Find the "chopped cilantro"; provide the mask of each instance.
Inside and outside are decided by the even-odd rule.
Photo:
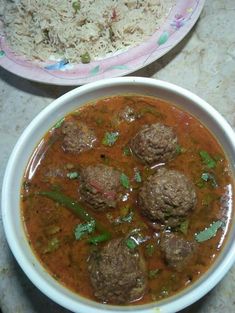
[[[137,242],[132,238],[130,237],[126,239],[125,242],[126,246],[131,250],[133,250],[138,246]]]
[[[91,58],[88,52],[85,53],[81,55],[80,54],[81,62],[84,64],[90,63],[91,59]]]
[[[119,134],[119,132],[106,132],[102,141],[102,144],[107,146],[111,146],[117,141]]]
[[[176,153],[179,154],[183,153],[187,150],[186,149],[178,144],[176,146]]]
[[[129,179],[127,175],[123,173],[121,173],[120,177],[120,181],[123,187],[126,187],[124,188],[128,189],[130,188],[130,184]]]
[[[181,146],[180,145],[176,145],[176,153],[179,154],[181,153]]]
[[[217,231],[224,226],[224,222],[220,220],[214,222],[207,228],[206,228],[198,233],[194,235],[197,242],[203,242],[212,238],[216,235]]]
[[[141,183],[142,181],[141,175],[139,170],[137,169],[135,169],[135,171],[134,178],[136,182]]]
[[[206,182],[210,183],[210,184],[213,188],[217,188],[218,186],[218,184],[214,175],[211,173],[204,172],[201,176],[199,181],[196,183],[197,187],[201,188],[200,189],[205,187],[206,186]]]
[[[129,214],[128,214],[125,216],[121,217],[121,221],[124,222],[128,222],[129,223],[133,220],[134,212],[132,211],[130,211]]]
[[[76,240],[79,240],[84,236],[93,232],[94,232],[96,224],[95,226],[95,220],[91,220],[91,221],[84,223],[78,224],[75,229],[74,232],[74,233]]]
[[[190,221],[186,220],[184,221],[180,224],[179,229],[182,233],[186,235],[188,231],[189,222]]]
[[[127,156],[131,156],[131,154],[132,154],[130,149],[127,145],[126,147],[124,147],[123,151],[123,155]]]
[[[72,180],[75,179],[77,179],[79,177],[79,173],[77,172],[69,172],[68,174],[67,172],[67,177]]]
[[[219,187],[218,186],[218,184],[217,183],[214,175],[210,173],[202,173],[201,178],[203,181],[210,182],[212,187],[215,188]]]
[[[75,11],[76,14],[80,9],[80,7],[81,5],[79,0],[74,0],[76,1],[72,2],[72,6]]]
[[[49,253],[54,251],[58,249],[59,247],[59,242],[58,238],[54,237],[51,239],[50,239],[48,243],[46,248],[43,250],[43,254]]]
[[[200,153],[199,154],[203,162],[207,167],[211,169],[216,167],[216,161],[211,157],[207,151],[202,150],[198,152]]]
[[[118,225],[119,224],[126,222],[131,223],[133,219],[134,213],[133,211],[130,211],[127,215],[119,217],[114,220],[114,224]]]
[[[146,255],[150,257],[154,254],[155,248],[153,244],[150,243],[146,245],[145,249]]]
[[[150,270],[148,273],[148,277],[149,279],[153,279],[156,278],[160,271],[160,269],[153,269],[155,270]]]

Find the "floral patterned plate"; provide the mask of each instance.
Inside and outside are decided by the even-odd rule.
[[[196,22],[202,10],[205,0],[176,0],[176,4],[171,10],[163,25],[146,41],[137,46],[111,56],[107,56],[106,58],[86,64],[69,64],[64,59],[54,63],[51,61],[45,62],[31,61],[11,50],[8,45],[3,35],[1,35],[3,28],[2,23],[0,26],[0,65],[7,70],[17,75],[34,81],[57,85],[79,85],[105,78],[121,76],[128,74],[146,66],[164,55],[181,41],[191,29]]]

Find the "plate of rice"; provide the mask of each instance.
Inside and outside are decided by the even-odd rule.
[[[161,57],[178,44],[186,35],[197,21],[206,0],[89,0],[0,0],[0,65],[7,70],[17,75],[34,81],[57,85],[80,85],[100,79],[126,75],[146,66]]]

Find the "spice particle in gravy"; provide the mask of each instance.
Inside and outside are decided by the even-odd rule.
[[[194,117],[170,104],[155,98],[133,95],[121,95],[100,100],[82,107],[68,115],[58,123],[45,135],[28,164],[22,187],[22,214],[27,234],[34,252],[46,269],[64,285],[81,295],[95,301],[114,304],[126,304],[131,303],[142,304],[160,300],[175,294],[198,279],[211,265],[221,250],[230,218],[233,195],[228,190],[233,190],[232,181],[226,158],[217,141],[205,127]]]

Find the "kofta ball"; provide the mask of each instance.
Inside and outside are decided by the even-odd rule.
[[[161,168],[155,173],[148,177],[148,178],[140,189],[138,199],[141,210],[143,214],[153,221],[157,221],[165,225],[174,227],[179,225],[188,215],[194,208],[196,204],[196,193],[192,182],[181,172],[174,170],[168,170],[165,168]]]
[[[90,205],[93,209],[102,210],[109,207],[115,208],[117,203],[119,192],[121,191],[120,176],[120,172],[110,166],[102,164],[88,166],[81,171],[81,181],[79,190],[83,201]]]
[[[125,243],[125,239],[121,238],[113,239],[107,243],[104,247],[92,253],[89,259],[89,263],[88,268],[92,285],[94,289],[94,293],[97,298],[103,302],[114,304],[124,304],[132,302],[139,299],[144,295],[147,285],[147,276],[145,260],[138,250],[139,249],[130,249]]]
[[[177,154],[177,150],[178,142],[177,137],[175,133],[172,128],[163,124],[159,123],[148,125],[144,125],[136,135],[131,139],[130,143],[130,147],[133,153],[144,163],[150,165],[154,165],[154,164],[163,162],[165,163],[174,158]]]
[[[89,128],[86,124],[72,120],[68,121],[65,121],[62,127],[62,132],[64,135],[62,146],[63,149],[68,152],[75,153],[80,153],[89,150],[93,148],[97,139],[93,130]]]

